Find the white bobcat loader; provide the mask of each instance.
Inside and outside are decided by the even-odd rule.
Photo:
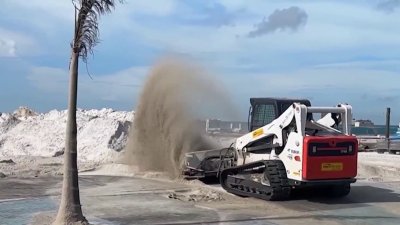
[[[356,137],[351,135],[352,107],[346,104],[341,104],[336,107],[312,107],[308,100],[266,98],[250,98],[251,106],[249,113],[249,133],[239,137],[229,148],[186,153],[183,174],[187,179],[204,179],[217,177],[222,187],[227,191],[236,195],[254,197],[269,200],[284,200],[289,198],[292,190],[304,187],[312,187],[324,189],[329,195],[337,197],[346,196],[350,191],[350,184],[356,182],[357,168],[357,153],[358,143]],[[322,115],[318,122],[313,119],[317,113]]]

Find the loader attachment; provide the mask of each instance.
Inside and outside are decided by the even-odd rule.
[[[186,179],[199,179],[207,177],[217,177],[220,172],[225,168],[233,167],[234,157],[235,159],[233,148],[229,147],[230,148],[215,149],[186,153],[185,156],[184,167],[183,174]]]

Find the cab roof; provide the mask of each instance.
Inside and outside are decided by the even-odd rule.
[[[270,102],[276,103],[274,102],[289,103],[298,102],[305,105],[310,106],[311,106],[311,102],[307,99],[303,99],[287,98],[279,98],[269,97],[265,98],[253,97],[254,98],[250,98],[250,101],[251,105],[261,104],[272,103]]]

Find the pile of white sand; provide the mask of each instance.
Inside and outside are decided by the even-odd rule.
[[[13,113],[0,113],[0,172],[13,176],[33,176],[50,174],[54,175],[61,174],[62,156],[64,150],[66,121],[66,111],[53,110],[47,113],[37,113],[27,108],[21,108]],[[129,129],[134,116],[134,112],[120,111],[115,111],[111,109],[91,110],[79,110],[77,112],[78,134],[78,158],[80,170],[84,174],[95,174],[129,176],[138,175],[136,165],[119,164],[121,151],[126,145]],[[399,179],[400,169],[400,155],[383,154],[371,153],[359,153],[358,167],[360,179],[385,180]],[[235,138],[215,138],[222,146],[229,145]],[[155,173],[147,173],[157,177]]]
[[[67,115],[66,111],[61,111],[53,110],[47,113],[36,113],[27,108],[21,108],[13,113],[0,113],[0,159],[9,158],[14,158],[20,156],[30,156],[49,157],[61,155],[64,150],[65,142],[65,134]],[[111,109],[91,110],[83,110],[79,109],[77,113],[78,137],[78,160],[82,162],[88,161],[95,162],[110,162],[114,160],[118,152],[122,150],[126,142],[130,125],[134,115],[134,112],[119,111],[115,111]]]
[[[358,154],[358,177],[370,180],[382,181],[393,180],[399,180],[400,178],[399,173],[400,175],[400,155],[389,154],[387,153],[383,154],[379,154],[375,152],[363,152]]]

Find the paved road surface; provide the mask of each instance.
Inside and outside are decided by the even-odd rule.
[[[124,177],[90,176],[82,176],[80,180],[83,209],[86,216],[94,224],[202,224],[297,224],[392,224],[400,224],[400,182],[377,183],[360,181],[355,184],[350,195],[343,200],[331,200],[309,195],[300,195],[291,201],[283,202],[270,202],[249,198],[240,198],[235,196],[225,195],[224,200],[207,202],[190,202],[167,198],[170,193],[187,193],[195,188],[184,184],[148,179]],[[7,225],[27,224],[35,213],[45,211],[56,212],[60,186],[60,178],[45,178],[17,179],[7,178],[0,180],[0,225]]]

